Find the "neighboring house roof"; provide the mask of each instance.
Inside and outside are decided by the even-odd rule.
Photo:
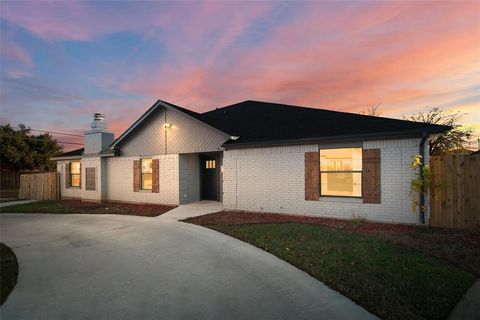
[[[391,136],[418,135],[424,132],[431,133],[437,133],[447,131],[451,127],[381,117],[364,115],[320,109],[303,107],[281,104],[248,100],[201,114],[201,120],[233,136],[239,136],[239,139],[227,141],[226,145],[237,145],[254,143],[317,139],[321,140],[355,138],[379,136]]]

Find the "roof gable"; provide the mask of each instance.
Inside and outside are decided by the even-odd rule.
[[[126,140],[128,136],[134,132],[156,112],[161,108],[165,108],[169,110],[174,110],[182,113],[194,120],[217,131],[221,134],[226,135],[228,134],[214,127],[205,122],[201,118],[201,114],[195,112],[175,105],[161,100],[157,100],[154,105],[153,105],[138,119],[116,139],[109,148],[114,148],[119,145],[120,145],[122,141]]]
[[[112,145],[111,148],[118,150],[120,155],[125,156],[148,156],[171,153],[175,154],[181,153],[212,152],[222,150],[221,146],[231,137],[219,130],[198,119],[199,114],[193,112],[161,101],[159,101],[151,108]],[[170,124],[171,126],[165,128],[164,124]]]

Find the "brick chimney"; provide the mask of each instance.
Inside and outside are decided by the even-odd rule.
[[[91,123],[91,130],[84,132],[84,143],[85,147],[84,154],[97,154],[108,149],[111,144],[114,140],[114,133],[107,130],[107,124],[104,113],[93,113],[93,120]]]

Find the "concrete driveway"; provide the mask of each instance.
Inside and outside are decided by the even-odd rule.
[[[1,319],[176,319],[371,319],[375,317],[349,300],[298,269],[269,254],[242,242],[201,227],[175,221],[180,217],[197,214],[214,210],[212,206],[197,204],[177,209],[159,218],[106,215],[1,214],[1,241],[12,247],[19,260],[19,277],[16,287],[0,310]]]

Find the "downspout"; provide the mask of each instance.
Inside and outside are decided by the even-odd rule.
[[[422,138],[419,145],[419,153],[421,157],[421,162],[419,168],[419,176],[422,181],[423,179],[423,169],[425,165],[425,143],[429,135],[425,132],[422,133]],[[425,224],[425,189],[423,185],[422,188],[420,192],[420,205],[419,209],[420,213],[420,220],[421,224]]]

